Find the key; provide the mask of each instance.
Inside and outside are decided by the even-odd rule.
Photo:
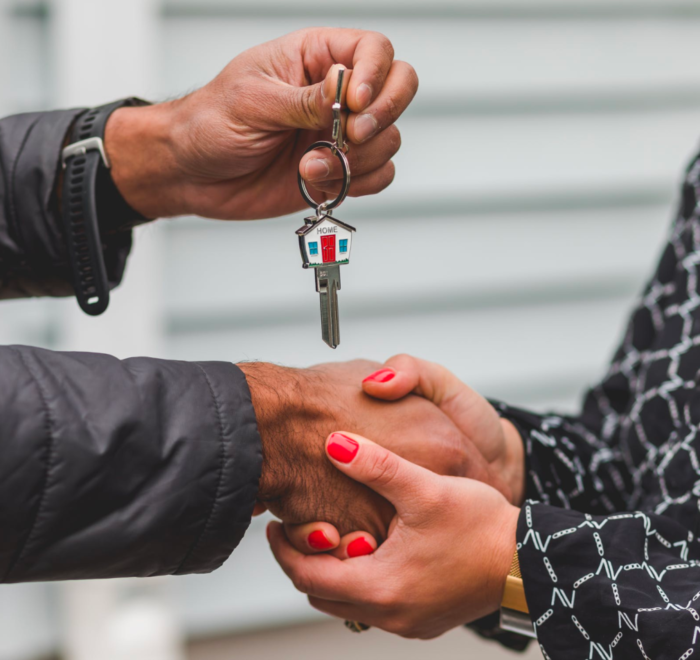
[[[340,266],[349,263],[354,227],[332,216],[331,212],[327,211],[319,216],[313,216],[305,219],[305,225],[296,231],[299,238],[299,245],[304,268],[312,268],[315,272],[316,289],[320,297],[322,335],[323,341],[332,348],[336,348],[340,342],[339,318],[337,294],[341,287]]]
[[[315,268],[316,290],[320,296],[322,336],[324,342],[334,349],[340,344],[339,317],[337,291],[341,289],[340,278],[340,265],[334,265],[329,267]]]
[[[301,193],[307,203],[316,211],[315,216],[306,218],[304,226],[296,231],[304,268],[313,268],[315,272],[316,289],[320,297],[322,337],[327,345],[334,349],[340,344],[339,316],[337,294],[341,287],[340,280],[340,265],[349,263],[350,249],[355,228],[333,217],[333,209],[339,206],[348,194],[350,183],[350,167],[346,155],[349,145],[344,141],[341,117],[341,95],[345,70],[339,70],[335,100],[332,108],[334,118],[332,130],[332,141],[318,141],[309,146],[305,153],[318,148],[329,148],[331,152],[340,162],[343,172],[343,183],[340,193],[335,200],[318,203],[309,195],[304,179],[298,173],[298,181]]]

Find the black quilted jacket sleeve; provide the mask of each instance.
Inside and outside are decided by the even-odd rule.
[[[140,576],[210,572],[221,565],[240,541],[250,521],[261,467],[261,448],[250,394],[243,372],[229,363],[193,363],[137,358],[120,361],[107,355],[56,352],[21,346],[0,346],[0,582]],[[61,149],[69,127],[80,110],[21,115],[0,120],[0,298],[39,295],[70,295],[69,272],[54,193]],[[102,236],[109,277],[113,285],[120,280],[132,240],[127,230]]]

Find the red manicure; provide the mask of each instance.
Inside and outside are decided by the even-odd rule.
[[[268,525],[266,527],[266,535],[269,542],[271,538],[271,532],[270,523],[268,523]]]
[[[327,550],[334,546],[333,545],[321,530],[315,530],[309,534],[307,540],[310,547],[317,550]]]
[[[347,554],[350,558],[362,556],[374,553],[374,549],[364,537],[359,537],[351,542],[347,547]]]
[[[363,382],[374,382],[383,383],[387,382],[391,380],[395,377],[396,373],[391,369],[386,368],[377,371],[373,373],[364,379]]]
[[[359,443],[353,439],[346,436],[340,433],[333,433],[330,437],[327,446],[327,452],[332,458],[342,463],[350,463],[356,455],[359,448]]]

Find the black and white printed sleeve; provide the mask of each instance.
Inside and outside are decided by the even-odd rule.
[[[580,658],[679,660],[700,656],[700,544],[697,537],[700,520],[700,391],[698,387],[700,364],[700,224],[700,161],[696,158],[686,173],[679,212],[657,269],[632,316],[622,342],[603,381],[588,393],[582,413],[576,417],[537,415],[497,403],[499,412],[518,426],[526,446],[527,498],[519,520],[517,539],[527,601],[544,657],[553,660]]]

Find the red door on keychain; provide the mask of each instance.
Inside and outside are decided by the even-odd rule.
[[[321,236],[322,257],[323,263],[331,263],[336,261],[335,235],[330,236]]]

